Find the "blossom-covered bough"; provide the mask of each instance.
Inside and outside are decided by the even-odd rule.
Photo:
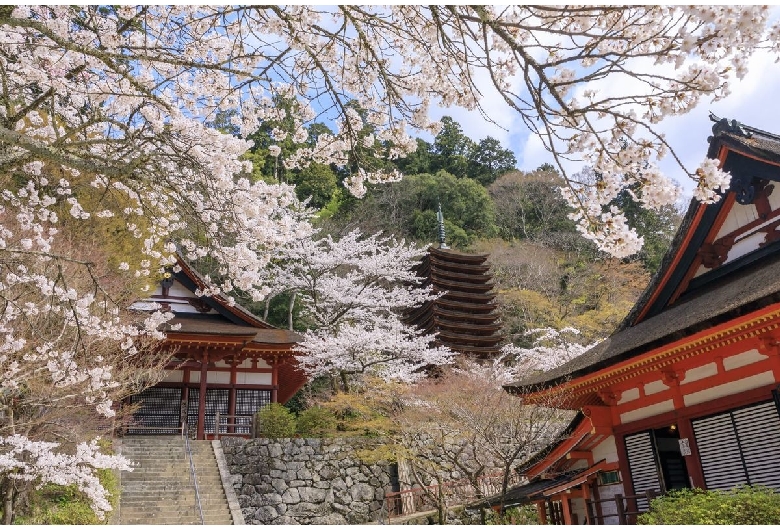
[[[427,116],[431,104],[480,108],[479,76],[486,75],[497,92],[551,151],[569,185],[567,197],[577,207],[583,232],[617,256],[633,253],[640,242],[632,236],[620,212],[606,207],[622,188],[631,188],[646,207],[659,207],[676,199],[675,185],[657,169],[657,159],[675,152],[654,126],[664,118],[689,111],[704,98],[726,97],[730,80],[744,76],[749,55],[764,46],[779,50],[780,27],[769,27],[768,7],[741,6],[549,7],[397,6],[283,7],[95,6],[86,8],[52,7],[4,9],[2,16],[4,119],[0,139],[6,146],[1,165],[5,170],[49,160],[67,171],[100,175],[93,185],[130,196],[136,207],[166,234],[187,223],[179,209],[186,205],[204,225],[204,238],[215,238],[221,221],[230,220],[246,225],[223,260],[228,271],[250,280],[258,259],[243,251],[255,240],[289,236],[288,230],[253,226],[249,216],[270,211],[240,211],[251,201],[264,203],[265,188],[234,180],[246,143],[203,126],[221,111],[233,111],[232,122],[245,135],[292,112],[293,131],[277,130],[280,141],[289,134],[302,147],[283,162],[294,167],[313,161],[344,165],[357,143],[364,119],[372,124],[386,157],[400,157],[416,148],[410,130],[437,131]],[[700,197],[707,198],[726,181],[710,163],[683,171],[698,183]],[[361,167],[346,182],[355,194],[365,193],[365,183],[399,178]],[[582,160],[600,176],[597,181],[581,182],[564,170],[562,159]],[[319,118],[334,122],[337,132],[318,136],[315,146],[304,146],[307,125]],[[284,109],[275,107],[276,96],[298,103]],[[202,253],[203,242],[192,240],[187,252]],[[236,191],[226,210],[216,206]],[[162,237],[154,233],[151,246]]]
[[[206,294],[241,292],[258,301],[270,292],[264,270],[277,248],[312,236],[310,222],[297,212],[292,188],[252,181],[243,155],[250,143],[207,126],[226,114],[244,137],[263,124],[293,124],[273,129],[274,142],[290,137],[300,148],[282,161],[291,168],[314,162],[359,165],[345,183],[356,196],[366,193],[366,183],[399,179],[400,175],[362,166],[349,154],[374,147],[386,158],[402,157],[417,147],[411,133],[438,130],[427,114],[433,104],[479,109],[483,76],[552,153],[568,183],[566,196],[575,207],[582,232],[615,255],[629,255],[642,244],[610,202],[626,187],[647,207],[659,207],[676,199],[675,186],[657,170],[657,159],[675,152],[655,127],[663,118],[687,112],[703,99],[726,97],[730,79],[743,77],[748,56],[763,46],[778,51],[780,28],[769,26],[768,8],[747,6],[626,7],[346,6],[327,8],[301,6],[230,7],[149,6],[0,6],[0,256],[2,292],[0,387],[7,408],[32,373],[55,386],[94,397],[82,402],[109,414],[111,397],[95,396],[87,382],[100,372],[98,388],[121,381],[115,366],[132,358],[166,315],[160,311],[139,328],[119,297],[109,296],[111,278],[138,279],[142,288],[173,263],[176,246],[190,261],[211,260]],[[697,197],[713,201],[728,179],[713,162],[683,171],[697,182]],[[9,455],[0,466],[6,498],[36,473],[19,470]],[[1,434],[6,448],[47,441],[38,431],[23,432],[4,424]],[[306,126],[326,120],[336,129],[308,145]],[[582,179],[565,171],[564,159],[579,161],[591,168]],[[94,274],[98,260],[112,266],[106,275]],[[99,510],[102,494],[84,484]],[[54,454],[51,445],[37,445],[34,452]],[[376,132],[369,138],[360,135],[367,123]],[[91,341],[101,342],[101,356]]]

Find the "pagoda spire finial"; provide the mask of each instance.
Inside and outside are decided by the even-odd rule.
[[[439,201],[438,206],[437,218],[439,225],[439,238],[440,248],[445,249],[450,248],[446,244],[445,237],[445,233],[444,220],[443,213],[441,208],[441,204]]]

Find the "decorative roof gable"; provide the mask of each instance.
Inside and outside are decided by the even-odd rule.
[[[777,302],[780,298],[780,160],[780,136],[725,120],[716,119],[707,156],[720,160],[723,169],[732,175],[731,186],[717,204],[704,204],[693,201],[658,271],[645,291],[614,334],[581,356],[548,372],[532,376],[505,387],[508,391],[527,393],[577,378],[581,378],[696,334]]]
[[[264,344],[271,348],[284,345],[290,346],[301,340],[301,336],[292,331],[276,328],[257,317],[245,308],[237,304],[230,304],[223,296],[197,296],[195,291],[202,290],[207,286],[202,276],[180,256],[177,256],[177,271],[161,281],[152,295],[131,305],[131,309],[143,311],[152,309],[154,303],[174,313],[174,318],[165,325],[164,329],[173,335],[192,334],[203,336],[239,337],[246,336],[249,342],[257,345]]]
[[[731,186],[718,203],[709,205],[693,200],[684,221],[659,271],[650,285],[622,325],[621,330],[661,313],[690,294],[780,249],[780,150],[780,136],[712,116],[715,121],[708,156],[720,160],[723,169],[732,175]]]

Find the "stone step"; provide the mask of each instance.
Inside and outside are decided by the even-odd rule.
[[[122,500],[124,505],[138,505],[146,503],[152,506],[162,503],[156,501],[176,502],[181,500],[181,504],[194,504],[195,500],[195,495],[189,492],[182,492],[182,494],[173,496],[147,495],[126,495]],[[227,502],[226,496],[205,496],[201,495],[201,502],[203,505],[222,504]]]
[[[193,500],[189,502],[177,504],[175,508],[171,508],[172,504],[165,507],[150,508],[150,503],[132,503],[128,504],[122,508],[121,513],[136,513],[140,515],[182,514],[194,513],[195,502]],[[203,504],[202,506],[204,513],[208,513],[214,515],[224,514],[229,508],[227,502],[224,501],[219,504]]]
[[[201,525],[199,518],[175,519],[163,519],[151,520],[143,518],[136,518],[132,519],[122,520],[121,525],[147,525],[151,524],[158,525]],[[228,518],[219,518],[217,519],[206,519],[203,524],[210,525],[232,525],[232,519]]]
[[[123,480],[133,480],[156,479],[161,482],[163,481],[178,482],[191,482],[191,475],[188,469],[176,472],[166,471],[157,471],[150,469],[144,469],[131,472],[123,472],[121,476]],[[216,480],[220,480],[220,475],[216,473],[201,474],[196,468],[196,476],[200,481],[201,477],[205,481]]]
[[[128,437],[122,441],[120,452],[134,464],[134,471],[121,473],[122,493],[120,501],[119,524],[201,524],[195,503],[195,489],[190,472],[190,458],[185,452],[183,440],[179,436],[161,437]],[[211,443],[210,441],[190,441],[192,462],[195,467],[200,498],[206,524],[232,524],[232,518]]]
[[[140,480],[136,481],[123,481],[123,485],[126,486],[126,491],[130,492],[145,491],[152,491],[160,493],[164,493],[169,491],[194,490],[194,485],[190,482],[179,482],[175,483],[160,481],[147,481]],[[221,483],[216,482],[208,483],[198,481],[198,488],[202,494],[210,494],[223,492],[223,487]]]
[[[188,510],[152,511],[145,511],[141,509],[122,511],[120,516],[124,519],[135,518],[141,518],[145,517],[155,519],[165,517],[187,517],[198,516],[198,511],[192,508]],[[204,517],[212,518],[224,516],[229,513],[226,506],[218,509],[210,510],[204,509]]]
[[[191,481],[181,482],[177,482],[150,480],[149,481],[139,480],[134,481],[123,481],[123,484],[127,486],[127,491],[133,491],[152,490],[160,492],[171,491],[176,491],[184,489],[194,489],[194,485]],[[198,489],[205,493],[212,493],[222,491],[222,484],[216,481],[212,482],[206,482],[198,481]]]
[[[145,524],[200,524],[200,517],[196,512],[191,514],[181,515],[151,516],[142,514],[124,515],[121,518],[121,524]],[[206,524],[223,524],[232,525],[232,517],[225,515],[204,515],[203,519]]]
[[[186,470],[189,474],[190,468],[190,464],[189,460],[174,460],[167,459],[158,461],[150,460],[135,460],[131,462],[132,471],[123,471],[123,473],[135,473],[148,470],[155,471],[167,471],[169,472]],[[218,467],[211,467],[210,463],[206,461],[201,461],[193,460],[196,471],[201,469],[209,473],[218,471]]]
[[[195,504],[195,495],[181,495],[170,498],[165,498],[153,495],[143,496],[138,496],[126,496],[122,500],[123,506],[154,506],[156,501],[164,501],[177,502],[180,504]],[[212,506],[227,504],[226,496],[220,497],[205,497],[201,496],[201,504]]]

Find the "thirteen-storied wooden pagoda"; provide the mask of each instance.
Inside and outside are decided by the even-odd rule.
[[[492,277],[489,273],[490,265],[486,263],[488,254],[475,255],[456,252],[447,248],[444,242],[443,228],[440,228],[440,248],[431,247],[414,270],[420,277],[425,278],[423,286],[432,285],[434,292],[443,295],[407,312],[405,322],[436,336],[435,344],[446,346],[454,351],[483,358],[497,355],[504,338],[494,297]]]

